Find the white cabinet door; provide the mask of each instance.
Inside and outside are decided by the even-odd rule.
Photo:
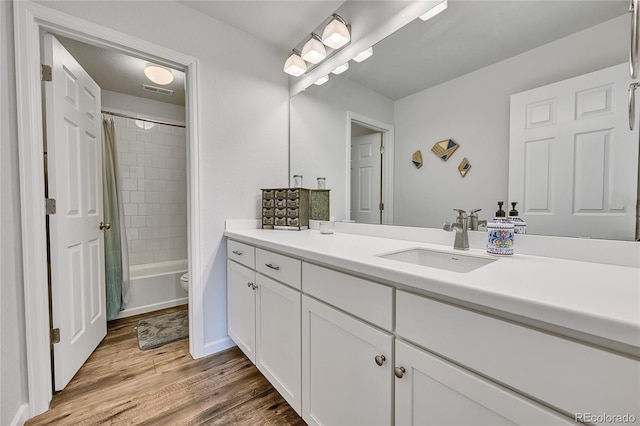
[[[255,272],[232,261],[227,261],[227,309],[228,333],[231,338],[251,361],[255,364],[255,314],[256,310],[255,303]]]
[[[545,425],[576,424],[546,408],[443,360],[403,342],[397,340],[395,356],[396,375],[395,392],[395,413],[396,425],[514,425]]]
[[[393,336],[377,329],[307,296],[302,296],[302,336],[303,418],[309,425],[387,425],[392,423],[392,352]],[[376,356],[383,358],[378,358],[382,365],[376,363]]]
[[[261,275],[257,274],[256,279],[257,285],[256,358],[256,365],[261,372],[292,407],[297,413],[301,414],[301,328],[300,322],[301,308],[301,293]]]

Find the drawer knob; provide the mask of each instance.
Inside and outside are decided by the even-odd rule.
[[[237,250],[233,250],[232,253],[237,255],[241,255],[244,253],[242,252]]]
[[[253,282],[251,286],[252,290],[255,290],[259,287],[256,285],[254,285]]]
[[[271,263],[266,263],[265,266],[267,266],[267,267],[275,270],[279,270],[280,268],[279,266],[275,265],[274,265]]]
[[[386,357],[383,355],[376,355],[375,357],[375,361],[378,366],[382,366],[386,360]]]
[[[394,369],[394,373],[397,378],[401,378],[403,377],[406,370],[405,368],[401,366],[402,367],[395,367]]]
[[[254,284],[252,282],[248,282],[247,285],[248,288],[251,288]]]

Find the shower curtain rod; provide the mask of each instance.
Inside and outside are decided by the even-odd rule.
[[[178,124],[157,120],[141,118],[119,113],[117,113],[105,110],[101,110],[101,113],[115,116],[119,117],[126,118],[148,122],[158,124],[182,128],[186,128],[185,125]]]

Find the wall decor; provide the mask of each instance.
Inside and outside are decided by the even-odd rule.
[[[467,158],[465,157],[461,162],[458,167],[458,169],[463,178],[465,177],[468,172],[471,168],[471,165]]]
[[[423,160],[422,155],[420,150],[415,151],[412,156],[412,161],[415,166],[417,169],[421,168],[423,164]]]
[[[439,157],[444,161],[447,161],[459,147],[459,144],[455,140],[451,139],[448,139],[435,143],[431,150]]]

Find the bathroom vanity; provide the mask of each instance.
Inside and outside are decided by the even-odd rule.
[[[621,417],[640,419],[640,268],[518,254],[504,258],[489,256],[482,250],[454,251],[451,246],[338,232],[327,236],[313,230],[299,232],[243,229],[227,231],[227,262],[228,332],[234,341],[308,424],[461,424],[575,424],[576,420],[601,425]],[[460,272],[458,261],[467,272]]]

